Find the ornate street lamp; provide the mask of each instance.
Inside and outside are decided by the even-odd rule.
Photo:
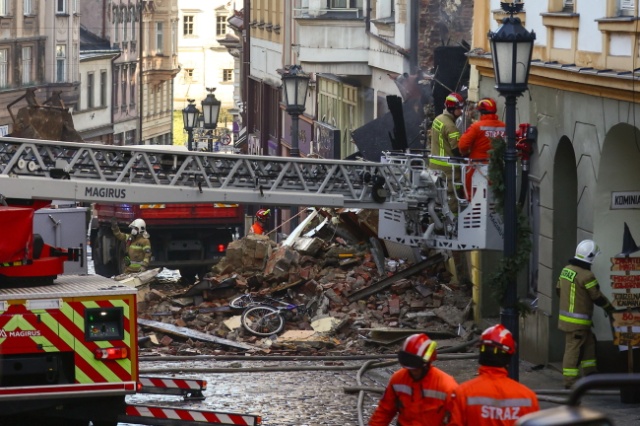
[[[216,88],[205,88],[209,92],[205,99],[201,102],[203,114],[203,127],[208,130],[211,137],[208,140],[209,148],[208,146],[209,152],[213,152],[213,135],[214,131],[217,127],[217,124],[220,111],[221,103],[214,95]]]
[[[182,111],[184,128],[188,134],[188,150],[191,151],[193,150],[193,131],[196,126],[200,113],[194,103],[196,101],[193,99],[186,99],[190,103]]]
[[[291,146],[290,157],[300,157],[298,143],[298,133],[299,115],[305,111],[305,103],[307,95],[310,77],[309,75],[304,73],[300,65],[292,65],[282,74],[283,88],[283,96],[287,112],[292,117],[291,138]]]
[[[501,2],[501,8],[510,15],[504,19],[500,28],[495,32],[489,32],[488,36],[490,40],[497,92],[505,98],[506,114],[506,148],[504,158],[505,169],[504,224],[504,259],[513,259],[516,254],[518,221],[517,216],[516,193],[516,165],[517,161],[516,138],[516,99],[528,89],[528,78],[534,41],[536,37],[534,32],[527,31],[522,25],[521,20],[513,15],[523,10],[524,3],[509,3]],[[519,329],[517,303],[517,281],[515,276],[511,276],[508,281],[500,312],[501,322],[513,335],[516,342],[518,342]],[[519,380],[519,357],[517,351],[512,358],[509,367],[509,376],[515,380]]]

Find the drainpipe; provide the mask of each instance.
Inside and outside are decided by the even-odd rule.
[[[420,5],[420,0],[412,0],[411,9],[410,41],[410,56],[409,60],[410,68],[410,73],[418,72],[417,71],[419,67],[418,60],[418,43],[419,25],[420,21],[419,17]]]
[[[145,143],[142,138],[143,134],[143,63],[144,59],[143,52],[143,39],[144,35],[143,26],[143,14],[144,6],[142,0],[138,4],[140,8],[139,17],[140,21],[139,28],[139,44],[138,48],[139,52],[138,81],[139,99],[138,108],[137,108],[139,116],[139,129],[138,142],[141,144]],[[173,120],[171,120],[172,125],[171,130],[173,132]],[[173,140],[171,142],[173,145]]]

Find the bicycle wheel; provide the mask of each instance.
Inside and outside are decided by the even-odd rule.
[[[231,300],[228,304],[231,308],[238,309],[243,309],[247,307],[251,302],[251,298],[247,294],[240,296]]]
[[[241,324],[248,332],[257,336],[264,337],[279,333],[284,327],[284,319],[280,314],[279,310],[270,306],[261,305],[248,308],[242,313],[241,320]]]

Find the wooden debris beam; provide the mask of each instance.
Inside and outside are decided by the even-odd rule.
[[[258,349],[253,346],[221,338],[184,327],[180,327],[170,324],[144,319],[138,319],[138,323],[142,326],[148,327],[165,333],[212,343],[219,344],[225,346],[229,346],[245,350]]]
[[[444,261],[444,255],[439,254],[423,261],[396,273],[394,275],[381,280],[369,286],[351,294],[347,298],[349,302],[354,302],[383,290],[384,289],[390,286],[397,281],[411,276],[429,267]]]

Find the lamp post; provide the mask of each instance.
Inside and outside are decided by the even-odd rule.
[[[216,128],[220,111],[221,103],[215,96],[213,92],[215,92],[216,88],[206,88],[208,93],[205,99],[201,102],[203,114],[203,127],[209,131],[211,137],[208,141],[209,147],[208,145],[209,153],[213,151],[213,135]]]
[[[190,103],[182,111],[184,128],[188,134],[188,150],[191,151],[193,150],[193,144],[194,140],[193,135],[193,131],[196,126],[197,121],[200,113],[194,103],[196,101],[193,99],[186,99]]]
[[[292,117],[291,136],[291,144],[290,157],[299,157],[298,134],[299,115],[305,111],[305,103],[310,79],[309,75],[304,73],[300,65],[291,65],[282,75],[284,99],[287,113]]]
[[[535,33],[527,31],[522,25],[521,20],[513,15],[521,11],[524,3],[506,3],[502,2],[500,7],[510,15],[503,20],[501,27],[495,32],[489,32],[488,36],[490,40],[497,92],[505,98],[506,114],[506,148],[504,157],[505,171],[504,222],[504,259],[514,259],[516,252],[518,223],[517,218],[516,193],[516,165],[517,161],[516,140],[516,99],[528,89],[528,78]],[[513,334],[514,340],[518,342],[517,279],[512,275],[508,281],[500,312],[501,323]],[[515,380],[519,380],[519,357],[517,352],[512,356],[509,368],[509,376]]]

